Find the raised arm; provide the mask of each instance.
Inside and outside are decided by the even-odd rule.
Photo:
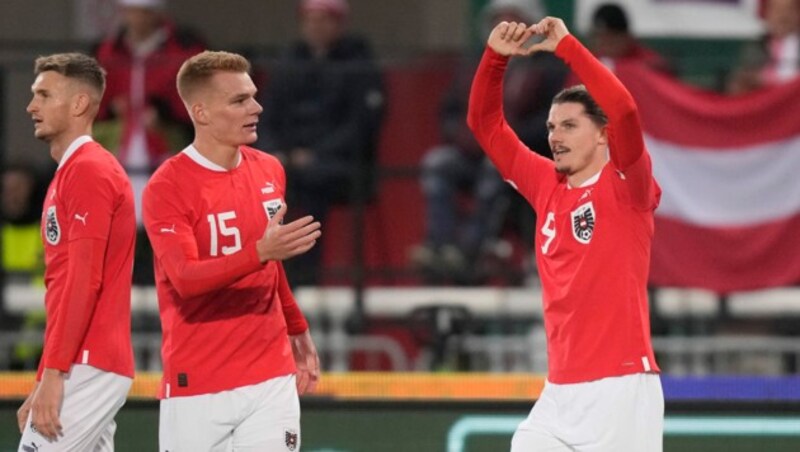
[[[506,180],[512,182],[520,192],[535,206],[534,200],[537,186],[543,176],[554,174],[552,162],[534,153],[522,143],[506,121],[503,110],[503,78],[510,56],[526,55],[527,49],[523,46],[534,33],[523,24],[502,22],[493,29],[488,40],[486,48],[472,84],[467,120],[469,126],[481,146]]]
[[[654,188],[650,158],[646,152],[638,110],[633,97],[615,75],[598,60],[575,38],[568,31],[563,21],[557,18],[548,17],[529,28],[536,34],[544,36],[545,40],[530,47],[527,52],[546,51],[553,52],[573,70],[585,85],[588,91],[607,116],[609,121],[608,132],[610,157],[615,167],[623,174],[628,185],[632,203],[643,208],[652,207],[652,192]]]

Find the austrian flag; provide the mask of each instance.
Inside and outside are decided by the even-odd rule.
[[[695,89],[638,65],[621,64],[616,69],[617,74],[634,96],[640,111],[647,147],[652,157],[654,174],[664,192],[657,211],[652,256],[651,283],[658,286],[702,287],[722,293],[796,284],[800,281],[800,101],[800,81],[738,97],[728,97]]]

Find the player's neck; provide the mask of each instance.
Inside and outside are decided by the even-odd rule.
[[[79,137],[85,135],[92,136],[92,128],[90,123],[88,125],[80,127],[74,127],[74,128],[64,132],[53,138],[49,143],[51,157],[59,164],[69,146]]]
[[[583,185],[588,180],[600,172],[608,161],[608,157],[607,158],[599,159],[591,163],[581,170],[567,176],[567,182],[571,188],[577,188]]]
[[[213,163],[228,170],[235,168],[239,160],[239,146],[234,146],[217,143],[213,143],[196,137],[193,145],[201,155]]]

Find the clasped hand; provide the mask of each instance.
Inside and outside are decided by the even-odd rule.
[[[551,17],[546,17],[539,22],[529,26],[523,23],[511,22],[501,22],[492,30],[488,39],[487,45],[498,54],[505,56],[527,56],[539,51],[554,52],[558,44],[569,33],[562,19]],[[544,38],[541,42],[533,43],[527,43],[534,36],[543,36]]]

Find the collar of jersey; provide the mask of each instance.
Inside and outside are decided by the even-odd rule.
[[[229,170],[211,161],[200,153],[193,145],[190,145],[181,152],[199,165],[209,170],[217,172],[228,172]],[[241,151],[239,151],[238,158],[235,167],[237,167],[241,164],[242,158]]]
[[[58,164],[57,170],[62,168],[66,163],[71,156],[82,146],[87,143],[94,140],[88,135],[82,135],[77,138],[69,145]]]
[[[572,187],[568,182],[567,185],[568,189],[579,188],[584,188],[591,185],[595,184],[599,179],[600,176],[602,172],[602,167],[600,171],[599,171],[594,175],[585,181],[579,186],[577,187]]]

